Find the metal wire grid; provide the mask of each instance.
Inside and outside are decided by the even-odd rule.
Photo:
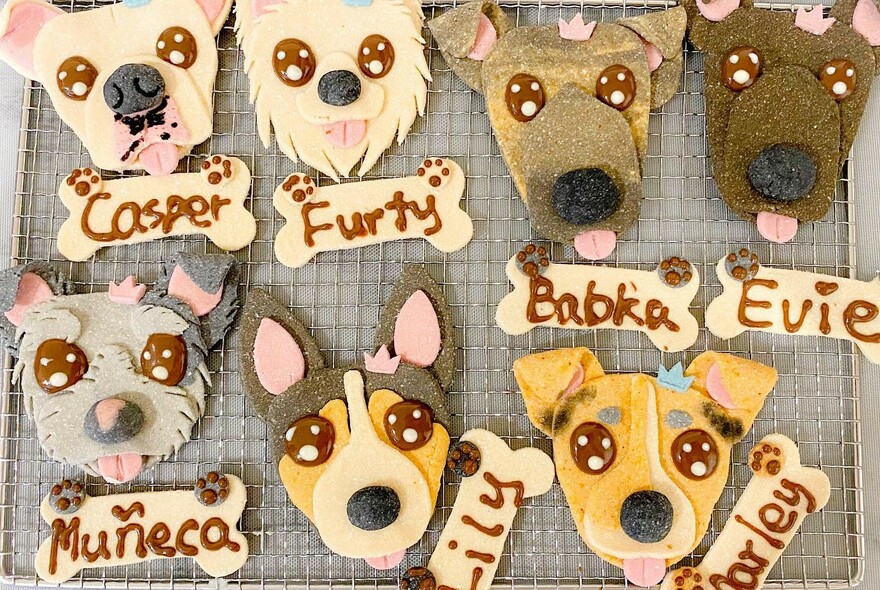
[[[455,382],[450,395],[453,437],[473,427],[489,428],[517,447],[529,445],[551,452],[550,442],[529,425],[510,370],[512,361],[532,351],[583,344],[594,350],[607,371],[656,371],[659,363],[687,362],[706,348],[733,352],[776,366],[781,379],[746,439],[735,448],[729,483],[715,509],[709,532],[687,563],[697,563],[718,534],[751,474],[745,463],[750,446],[768,432],[783,432],[798,442],[805,464],[820,466],[832,480],[831,501],[822,512],[807,519],[767,582],[775,587],[847,587],[860,580],[864,555],[857,363],[851,344],[816,338],[747,334],[723,343],[703,329],[693,349],[682,355],[661,354],[640,333],[575,333],[538,329],[523,337],[507,337],[494,324],[495,305],[510,290],[504,272],[505,261],[525,243],[535,239],[490,131],[483,99],[454,77],[431,42],[429,61],[433,75],[426,117],[419,120],[403,146],[391,148],[368,178],[411,175],[425,156],[448,156],[460,163],[469,177],[465,207],[475,221],[475,239],[465,250],[445,256],[422,241],[401,242],[321,255],[302,269],[289,270],[273,260],[273,238],[284,222],[271,205],[272,192],[288,173],[307,169],[291,163],[273,146],[266,151],[256,137],[256,123],[231,26],[220,34],[220,72],[215,93],[215,134],[188,163],[192,171],[207,153],[226,153],[243,158],[255,172],[252,209],[258,221],[258,237],[250,247],[235,254],[242,265],[243,291],[260,285],[287,303],[312,331],[331,364],[345,364],[372,347],[378,315],[403,262],[421,262],[444,286],[452,305],[460,351]],[[848,180],[841,181],[832,210],[824,221],[800,229],[795,243],[772,247],[758,237],[753,225],[732,217],[713,184],[705,139],[702,56],[687,50],[681,90],[660,112],[652,114],[641,221],[621,239],[612,263],[648,270],[664,257],[683,254],[699,268],[702,286],[692,309],[702,325],[706,304],[720,293],[713,264],[732,248],[747,244],[769,264],[850,277],[853,266]],[[430,529],[395,572],[381,574],[358,562],[330,554],[302,514],[291,505],[270,462],[265,427],[252,413],[237,377],[236,336],[232,335],[208,359],[214,382],[205,414],[181,452],[140,476],[132,486],[109,486],[89,477],[88,490],[92,495],[189,487],[199,472],[216,467],[240,476],[248,487],[248,505],[242,523],[253,553],[244,567],[225,581],[247,587],[389,586],[405,568],[426,563],[456,497],[456,481],[445,480]],[[70,264],[59,256],[54,239],[67,214],[55,195],[59,183],[71,169],[91,164],[78,139],[60,122],[41,86],[28,86],[23,108],[17,202],[13,233],[13,264],[48,259],[69,274],[82,292],[106,289],[107,282],[134,273],[144,282],[155,281],[161,262],[176,250],[216,251],[204,238],[192,237],[104,250],[88,263]],[[60,477],[82,477],[78,471],[46,460],[24,410],[20,391],[10,385],[11,365],[7,358],[0,423],[0,563],[5,582],[34,585],[33,555],[50,530],[39,518],[39,501]],[[499,587],[623,586],[622,572],[589,552],[578,536],[560,487],[556,483],[551,492],[525,505],[517,517],[495,581]],[[68,585],[95,587],[202,587],[211,581],[187,558],[120,568],[88,570]],[[522,3],[503,5],[519,25],[552,22],[583,9],[586,19],[611,20],[645,10],[630,4]],[[87,9],[106,0],[67,0],[55,3],[69,10]],[[558,262],[577,260],[571,248],[551,245],[551,258]],[[424,7],[429,18],[444,8],[432,4]]]

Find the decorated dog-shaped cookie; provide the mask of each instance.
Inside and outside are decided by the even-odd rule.
[[[365,559],[376,570],[397,567],[408,548],[421,538],[432,517],[450,442],[446,392],[454,373],[454,352],[448,306],[440,289],[421,267],[405,267],[390,302],[386,305],[377,332],[377,352],[364,355],[364,362],[338,368],[327,368],[314,340],[286,307],[261,290],[250,292],[241,324],[240,364],[246,392],[258,415],[267,422],[273,459],[291,501],[313,522],[326,546],[342,556]]]
[[[417,116],[424,113],[430,76],[424,53],[422,33],[423,12],[418,0],[236,0],[238,41],[245,55],[245,66],[251,82],[251,99],[256,106],[258,130],[264,145],[269,146],[272,128],[281,152],[295,161],[299,159],[334,179],[347,175],[361,159],[358,175],[363,176],[396,138],[401,144]]]
[[[108,291],[74,295],[70,286],[48,263],[35,262],[0,272],[0,326],[10,351],[17,359],[13,376],[23,391],[26,412],[34,420],[41,445],[51,459],[77,466],[114,484],[130,481],[144,469],[172,454],[190,438],[193,426],[204,411],[206,390],[210,382],[206,364],[207,351],[222,338],[236,316],[238,275],[235,261],[231,256],[179,254],[165,265],[164,273],[152,289],[136,283],[134,277],[110,285]]]
[[[493,130],[518,191],[526,203],[534,229],[547,239],[572,244],[585,259],[604,259],[614,250],[618,235],[630,228],[638,218],[642,199],[641,166],[647,151],[649,111],[666,103],[678,88],[683,62],[682,50],[686,13],[680,8],[621,19],[614,23],[585,23],[580,15],[553,25],[513,28],[490,0],[474,0],[431,21],[429,26],[442,52],[449,57],[449,64],[464,80],[484,94]]]
[[[0,57],[23,75],[42,83],[61,119],[73,129],[98,167],[113,170],[144,169],[155,175],[167,175],[176,169],[179,159],[211,135],[213,124],[213,88],[219,65],[215,38],[226,19],[233,0],[130,0],[87,11],[67,13],[43,0],[9,0],[0,14]]]
[[[668,370],[662,367],[657,377],[640,374],[606,374],[593,354],[585,347],[533,354],[514,362],[514,372],[533,424],[553,439],[555,468],[579,532],[593,553],[622,569],[630,584],[648,586],[661,582],[666,568],[692,551],[705,534],[716,503],[728,478],[731,447],[747,433],[777,378],[776,371],[758,363],[715,352],[702,353],[683,371],[680,364]]]
[[[836,184],[857,131],[877,68],[877,56],[880,49],[880,15],[873,0],[850,0],[836,2],[829,18],[823,16],[823,7],[799,8],[795,13],[754,8],[752,0],[683,0],[688,13],[690,41],[705,53],[707,132],[713,163],[714,177],[722,197],[736,214],[755,223],[762,237],[775,242],[788,242],[795,237],[799,223],[823,219],[832,204]]]

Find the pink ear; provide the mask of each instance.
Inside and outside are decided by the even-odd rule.
[[[7,318],[14,326],[20,326],[23,322],[25,312],[32,307],[49,299],[54,296],[53,291],[45,281],[35,273],[25,273],[21,278],[19,283],[14,305],[11,310],[4,312]]]
[[[656,71],[662,63],[663,57],[659,49],[653,44],[640,37],[645,50],[650,72]]]
[[[10,10],[5,23],[0,22],[0,26],[4,26],[0,40],[0,56],[21,73],[31,78],[35,77],[33,58],[34,45],[38,36],[44,25],[54,18],[64,14],[63,11],[40,0],[27,0],[14,5]]]
[[[285,0],[252,0],[252,10],[253,18],[257,18],[265,15],[270,7],[281,3]]]
[[[253,356],[256,373],[261,384],[271,395],[279,395],[303,378],[305,374],[305,360],[302,352],[298,344],[289,332],[277,322],[268,318],[263,318],[260,323],[254,344]]]
[[[486,15],[481,13],[475,41],[467,58],[477,61],[482,61],[487,57],[497,40],[497,33],[493,24]]]
[[[880,13],[872,0],[858,0],[855,8],[853,14],[852,28],[863,36],[872,47],[880,46]]]
[[[228,9],[226,0],[194,0],[198,4],[204,13],[207,19],[211,24],[215,32],[218,33],[225,21],[228,14]]]
[[[401,308],[396,321],[394,336],[394,348],[397,355],[407,362],[420,367],[428,367],[435,361],[441,352],[442,340],[438,317],[435,309],[430,299],[422,290],[413,293]]]
[[[168,290],[169,295],[181,300],[188,304],[197,317],[203,317],[216,308],[223,296],[223,288],[222,284],[216,293],[209,293],[203,290],[177,265],[174,270],[169,281]]]
[[[582,365],[578,364],[574,375],[573,376],[571,381],[566,389],[559,398],[560,400],[564,399],[581,388],[584,382],[585,372]]]
[[[733,401],[730,393],[724,384],[720,368],[718,363],[714,363],[708,370],[706,378],[706,386],[710,397],[723,407],[730,410],[737,408]]]
[[[709,3],[706,3],[702,0],[696,0],[696,4],[701,15],[711,22],[720,22],[740,6],[740,0],[713,0]]]

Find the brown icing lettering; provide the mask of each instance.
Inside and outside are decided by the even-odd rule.
[[[839,283],[832,282],[818,281],[815,285],[815,289],[817,293],[823,296],[827,296],[837,291],[839,287]]]
[[[785,543],[769,535],[765,532],[749,522],[739,515],[736,515],[734,520],[760,536],[769,544],[773,547],[781,550],[785,547]]]
[[[168,526],[163,522],[159,522],[154,525],[147,536],[146,544],[153,553],[165,557],[173,557],[176,553],[175,549],[166,545],[171,538],[171,532]]]
[[[830,307],[828,303],[822,303],[820,307],[821,315],[821,319],[820,323],[819,328],[822,334],[827,335],[831,332],[831,328],[829,318]]]
[[[565,325],[569,320],[573,321],[578,325],[583,325],[584,321],[578,314],[578,302],[575,296],[567,293],[561,295],[558,300],[554,298],[554,284],[543,276],[535,276],[530,279],[530,296],[526,311],[527,319],[533,323],[539,323],[552,319],[555,315],[560,325]],[[543,315],[538,312],[537,304],[550,303],[553,307],[553,312]]]
[[[389,408],[384,417],[385,432],[392,444],[404,451],[413,451],[422,447],[430,441],[433,435],[434,419],[433,411],[423,403],[416,401],[404,401],[393,405]]]
[[[357,212],[352,215],[352,225],[350,229],[346,225],[345,218],[341,215],[337,216],[336,221],[341,233],[345,239],[351,241],[358,237],[363,237],[369,234],[363,223],[363,218],[361,213]]]
[[[870,302],[862,300],[857,300],[849,304],[845,310],[843,316],[844,325],[848,333],[855,339],[863,342],[874,343],[880,342],[880,333],[866,334],[859,332],[856,328],[857,324],[866,323],[872,321],[877,317],[879,312],[877,305]]]
[[[645,321],[648,328],[654,331],[662,326],[672,332],[676,332],[680,331],[680,327],[668,318],[669,310],[662,302],[656,299],[652,299],[647,302],[645,312]]]
[[[759,577],[769,564],[768,560],[756,554],[753,549],[753,544],[752,540],[746,540],[746,549],[738,554],[739,561],[730,566],[726,575],[714,574],[710,576],[709,581],[712,586],[719,590],[729,589],[736,590],[755,590],[759,583]],[[746,560],[752,563],[746,563]]]
[[[490,497],[487,493],[480,496],[480,502],[494,509],[500,509],[504,504],[503,489],[513,489],[515,493],[514,504],[518,509],[521,506],[524,498],[524,485],[521,481],[503,482],[497,479],[493,474],[486,472],[483,477],[493,488],[495,492],[495,498]]]
[[[472,570],[471,586],[469,590],[476,590],[478,584],[484,572],[482,568],[477,567]],[[460,590],[450,586],[444,585],[440,585],[436,590]]]
[[[333,225],[328,223],[317,225],[313,225],[310,220],[310,215],[313,210],[326,208],[330,206],[329,202],[324,201],[313,203],[306,203],[302,208],[301,213],[304,225],[304,241],[307,246],[311,247],[315,247],[314,235],[319,232],[332,229]]]
[[[40,344],[37,350],[34,362],[34,375],[41,388],[48,394],[55,394],[71,387],[81,380],[88,369],[88,360],[84,352],[75,344],[69,343],[62,339],[49,339]]]
[[[134,523],[117,529],[117,538],[116,553],[117,557],[121,558],[125,557],[127,535],[131,532],[136,532],[136,539],[135,552],[138,557],[143,558],[147,556],[147,550],[145,542],[144,528],[139,524]]]
[[[175,537],[175,549],[181,554],[187,556],[194,556],[198,554],[198,548],[186,542],[185,537],[188,532],[199,530],[199,523],[193,519],[188,519],[182,524]]]
[[[800,316],[796,321],[792,322],[789,315],[790,303],[787,299],[782,301],[783,321],[786,331],[790,333],[794,333],[800,330],[805,320],[807,313],[813,307],[813,302],[808,299],[803,302]]]
[[[786,514],[785,510],[775,503],[770,503],[761,507],[759,511],[759,518],[761,522],[767,530],[773,533],[785,533],[792,529],[796,524],[798,515],[796,511],[791,511]],[[776,518],[771,520],[772,514],[776,514]],[[788,519],[784,520],[787,515]]]
[[[215,551],[223,548],[227,548],[234,552],[240,551],[240,545],[229,538],[229,534],[230,530],[228,524],[219,517],[212,517],[204,523],[201,529],[200,536],[200,541],[203,547],[209,550]],[[215,541],[210,540],[210,533],[212,529],[217,529],[219,536]]]
[[[590,281],[588,285],[585,306],[585,314],[588,326],[591,327],[599,324],[609,319],[614,311],[614,304],[611,298],[605,295],[593,293],[596,286],[596,281]],[[596,303],[602,304],[605,308],[600,316],[595,311],[595,307]]]
[[[802,493],[807,503],[806,509],[808,514],[816,511],[816,501],[814,496],[804,487],[800,484],[791,481],[787,479],[781,479],[781,486],[785,489],[793,493],[791,496],[787,496],[782,492],[778,490],[774,490],[774,497],[785,502],[790,506],[798,506],[801,500]]]
[[[187,364],[187,347],[183,336],[157,333],[150,335],[140,357],[140,362],[142,373],[149,378],[166,386],[174,386],[181,382],[186,374]]]
[[[68,525],[63,519],[59,518],[55,519],[52,524],[52,531],[51,546],[49,562],[49,573],[54,575],[57,571],[58,559],[58,551],[69,551],[71,560],[76,561],[79,557],[79,529],[80,521],[78,517],[73,517]]]
[[[448,547],[450,550],[454,550],[457,549],[458,545],[457,541],[453,540],[452,540],[448,542]]]
[[[95,551],[89,549],[90,534],[84,534],[82,538],[82,555],[86,562],[93,563],[101,558],[108,560],[112,557],[107,545],[108,539],[108,535],[106,531],[100,531],[98,535],[98,545]]]
[[[497,537],[502,535],[504,531],[504,526],[500,524],[490,527],[484,526],[468,515],[466,515],[461,518],[463,524],[473,527],[485,535],[492,537]]]
[[[140,502],[134,502],[127,508],[122,507],[124,506],[118,505],[114,506],[111,511],[112,515],[123,522],[127,522],[133,514],[137,513],[138,516],[142,518],[145,516],[145,506]]]
[[[619,284],[617,291],[617,299],[613,316],[613,323],[617,326],[622,326],[625,317],[628,317],[639,326],[644,325],[644,321],[633,313],[631,309],[639,304],[639,300],[635,298],[628,298],[624,296],[627,288],[625,284]]]
[[[475,559],[488,564],[494,563],[496,558],[492,555],[487,553],[480,552],[473,550],[465,550],[465,556],[470,559]]]
[[[434,217],[434,225],[424,230],[424,236],[432,236],[439,232],[442,228],[442,222],[436,207],[436,199],[434,195],[427,195],[426,200],[426,209],[421,209],[415,201],[405,201],[403,192],[398,191],[394,193],[393,200],[385,204],[385,209],[391,211],[397,211],[398,216],[395,223],[398,230],[402,232],[407,229],[407,221],[406,212],[410,210],[418,220],[425,220],[431,217]]]
[[[748,308],[757,308],[766,309],[770,308],[772,304],[768,301],[750,299],[748,294],[753,287],[759,286],[771,289],[775,289],[779,286],[776,280],[758,279],[756,278],[743,282],[742,293],[738,308],[738,319],[739,323],[747,327],[756,328],[768,328],[772,326],[772,322],[768,321],[757,321],[750,319],[747,315]]]

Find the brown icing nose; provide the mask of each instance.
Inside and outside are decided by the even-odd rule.
[[[117,398],[108,398],[95,403],[86,415],[84,427],[85,433],[90,439],[103,444],[116,444],[128,441],[133,438],[142,430],[144,423],[144,415],[142,409],[134,403]]]
[[[561,175],[555,182],[552,193],[553,208],[562,219],[574,225],[591,225],[609,218],[618,210],[621,200],[621,193],[613,179],[601,168],[584,168],[571,171]]]
[[[816,165],[808,154],[802,150],[793,146],[773,145],[762,150],[754,160],[748,166],[747,175],[750,183],[757,192],[769,199],[781,201],[795,201],[808,195],[815,185],[817,173]]]

